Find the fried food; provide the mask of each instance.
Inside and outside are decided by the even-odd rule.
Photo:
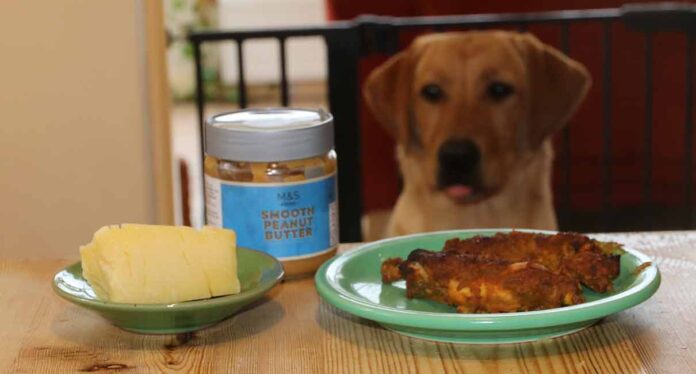
[[[382,281],[385,283],[391,283],[402,279],[402,273],[401,275],[400,265],[402,264],[403,260],[399,258],[391,258],[386,260],[382,263],[381,268]]]
[[[499,233],[489,237],[479,236],[464,240],[455,238],[447,241],[444,247],[444,252],[470,255],[480,259],[495,259],[516,262],[528,261],[542,265],[552,272],[569,276],[576,279],[584,285],[598,292],[605,292],[612,289],[612,280],[619,276],[621,247],[614,243],[602,243],[577,233],[560,233],[553,235],[549,235],[521,232],[512,232],[508,234]]]
[[[386,260],[382,265],[382,275],[385,282],[398,280],[397,273],[406,279],[407,298],[424,298],[455,306],[460,313],[489,313],[530,311],[572,305],[584,302],[584,298],[577,282],[568,276],[552,273],[540,265],[529,262],[512,263],[500,260],[481,259],[471,256],[442,252],[435,252],[419,249],[412,252],[404,262],[399,259]]]
[[[479,236],[464,240],[456,238],[447,241],[441,253],[416,248],[405,260],[390,257],[381,264],[382,281],[388,283],[406,279],[406,297],[411,298],[424,298],[455,306],[460,313],[483,313],[516,312],[546,309],[578,304],[585,301],[582,291],[581,284],[599,292],[612,290],[612,282],[620,273],[620,255],[623,251],[618,244],[595,241],[583,235],[572,233],[563,233],[548,235],[518,232],[487,237]]]

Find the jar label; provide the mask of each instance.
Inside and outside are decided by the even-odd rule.
[[[308,181],[285,183],[281,184],[230,182],[205,175],[206,214],[207,224],[232,229],[236,232],[238,246],[264,251],[278,258],[291,259],[306,257],[330,250],[338,244],[338,226],[336,192],[336,173],[325,177]]]

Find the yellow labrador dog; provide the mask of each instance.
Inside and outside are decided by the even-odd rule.
[[[580,64],[528,34],[495,31],[432,34],[416,39],[409,48],[394,56],[370,75],[364,87],[365,100],[377,119],[397,141],[396,151],[403,179],[403,188],[382,237],[445,229],[501,227],[548,229],[557,229],[557,223],[552,201],[551,176],[553,153],[550,135],[565,125],[587,93],[591,80],[587,70]]]

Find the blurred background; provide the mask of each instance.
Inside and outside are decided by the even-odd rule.
[[[278,52],[285,50],[290,105],[342,109],[353,93],[338,98],[337,92],[326,92],[332,78],[326,67],[339,65],[341,61],[327,61],[327,44],[348,60],[353,56],[344,45],[350,42],[309,26],[331,28],[347,21],[357,29],[357,54],[356,71],[343,71],[360,84],[370,71],[422,33],[479,29],[503,29],[531,33],[587,65],[594,79],[592,91],[566,130],[555,138],[557,154],[554,173],[555,200],[562,229],[581,231],[614,231],[670,229],[693,227],[693,38],[694,10],[686,3],[625,2],[608,0],[523,2],[499,0],[480,2],[437,0],[384,1],[305,0],[277,2],[266,0],[257,2],[227,1],[206,4],[200,14],[218,13],[216,25],[207,24],[212,33],[201,35],[202,75],[206,105],[204,116],[239,105],[261,106],[282,104],[282,60]],[[400,185],[392,142],[357,98],[357,104],[344,110],[356,113],[345,126],[357,126],[361,135],[355,144],[348,143],[338,157],[346,158],[346,151],[360,154],[353,168],[359,169],[360,183],[342,189],[361,192],[355,200],[342,201],[342,208],[360,206],[359,213],[371,219],[362,222],[379,226],[398,196]],[[196,110],[192,106],[175,105],[175,133],[189,123]],[[193,222],[200,221],[199,185],[194,181],[191,187]],[[192,165],[192,175],[197,175],[198,153],[178,153]],[[190,75],[181,92],[193,93],[196,83]],[[245,98],[239,98],[238,79],[244,75]],[[337,91],[351,91],[354,87],[337,82]],[[298,29],[317,37],[297,37]],[[264,30],[263,37],[243,30]],[[175,149],[196,150],[192,143]],[[169,82],[184,75],[173,72]],[[263,16],[256,19],[262,7]],[[170,69],[175,65],[170,56]],[[181,137],[192,141],[195,137]]]
[[[337,117],[337,122],[348,121],[361,130],[354,152],[339,150],[339,158],[355,158],[359,180],[354,213],[376,215],[393,205],[399,191],[399,179],[391,141],[365,109],[357,95],[360,81],[376,66],[421,33],[478,28],[497,28],[530,32],[585,64],[595,79],[592,91],[567,130],[556,138],[557,156],[554,177],[554,191],[563,229],[590,231],[693,228],[693,38],[694,12],[685,4],[684,12],[662,14],[645,25],[640,17],[626,17],[624,2],[605,0],[544,0],[532,2],[493,0],[482,2],[447,0],[152,0],[5,0],[0,7],[0,122],[0,193],[4,214],[0,215],[0,255],[21,256],[28,247],[35,253],[76,257],[78,245],[87,241],[100,225],[122,222],[202,224],[199,118],[196,103],[195,51],[187,36],[194,32],[318,29],[314,34],[286,38],[270,37],[245,39],[242,46],[232,37],[199,44],[201,88],[206,107],[202,117],[243,106],[276,106],[283,103],[282,65],[287,79],[287,100],[290,106],[335,109],[337,97],[356,101],[353,114]],[[410,28],[394,33],[364,33],[372,28],[351,21],[363,15],[409,17],[541,12],[574,9],[611,9],[615,17],[574,22],[530,22]],[[327,43],[336,24],[356,30],[355,83],[350,85],[331,75],[328,46],[347,48],[341,40]],[[240,61],[243,66],[244,86],[240,91]],[[344,97],[328,88],[345,87]],[[665,19],[669,27],[650,28]]]
[[[175,159],[186,162],[188,174],[192,177],[188,180],[189,196],[185,199],[190,206],[189,212],[181,212],[182,222],[184,214],[195,227],[203,223],[202,198],[202,186],[199,181],[201,158],[199,134],[195,102],[195,82],[193,49],[187,37],[190,32],[197,30],[250,30],[325,25],[328,21],[325,0],[226,0],[208,1],[188,0],[165,0],[165,25],[170,38],[167,52],[168,74],[173,99],[172,118],[173,152]],[[287,44],[287,71],[294,106],[299,107],[328,109],[327,94],[327,63],[325,41],[319,36],[290,39]],[[236,46],[231,40],[204,46],[202,50],[204,95],[211,104],[207,109],[206,116],[225,111],[239,108],[238,73],[238,55]],[[271,38],[247,41],[242,47],[249,106],[259,107],[278,106],[280,97],[279,56],[278,41]]]

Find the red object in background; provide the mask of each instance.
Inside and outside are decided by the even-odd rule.
[[[643,153],[645,120],[645,34],[629,30],[617,21],[611,28],[612,37],[611,90],[612,157],[612,203],[617,206],[638,205],[642,200]],[[652,107],[653,129],[653,201],[661,205],[676,205],[683,201],[684,192],[683,172],[684,168],[685,56],[686,37],[679,33],[659,33],[654,36],[653,53],[653,103]],[[584,63],[592,74],[594,83],[586,101],[569,125],[571,136],[571,198],[573,209],[598,210],[601,204],[602,103],[603,81],[603,22],[583,22],[570,25],[570,56]],[[449,0],[349,0],[328,0],[327,7],[330,19],[352,19],[362,14],[401,16],[525,12],[555,10],[618,7],[623,4],[619,1],[596,0],[568,1],[549,0],[530,2],[499,0],[476,2]],[[393,142],[362,104],[361,115],[364,210],[368,211],[392,206],[398,194],[398,173],[393,150]],[[550,45],[560,46],[560,28],[556,25],[531,25],[528,30]],[[361,60],[361,83],[371,70],[386,60],[386,56],[371,56]],[[559,200],[562,186],[561,157],[557,157],[554,175],[555,197]],[[407,45],[414,35],[402,35],[403,46]]]

